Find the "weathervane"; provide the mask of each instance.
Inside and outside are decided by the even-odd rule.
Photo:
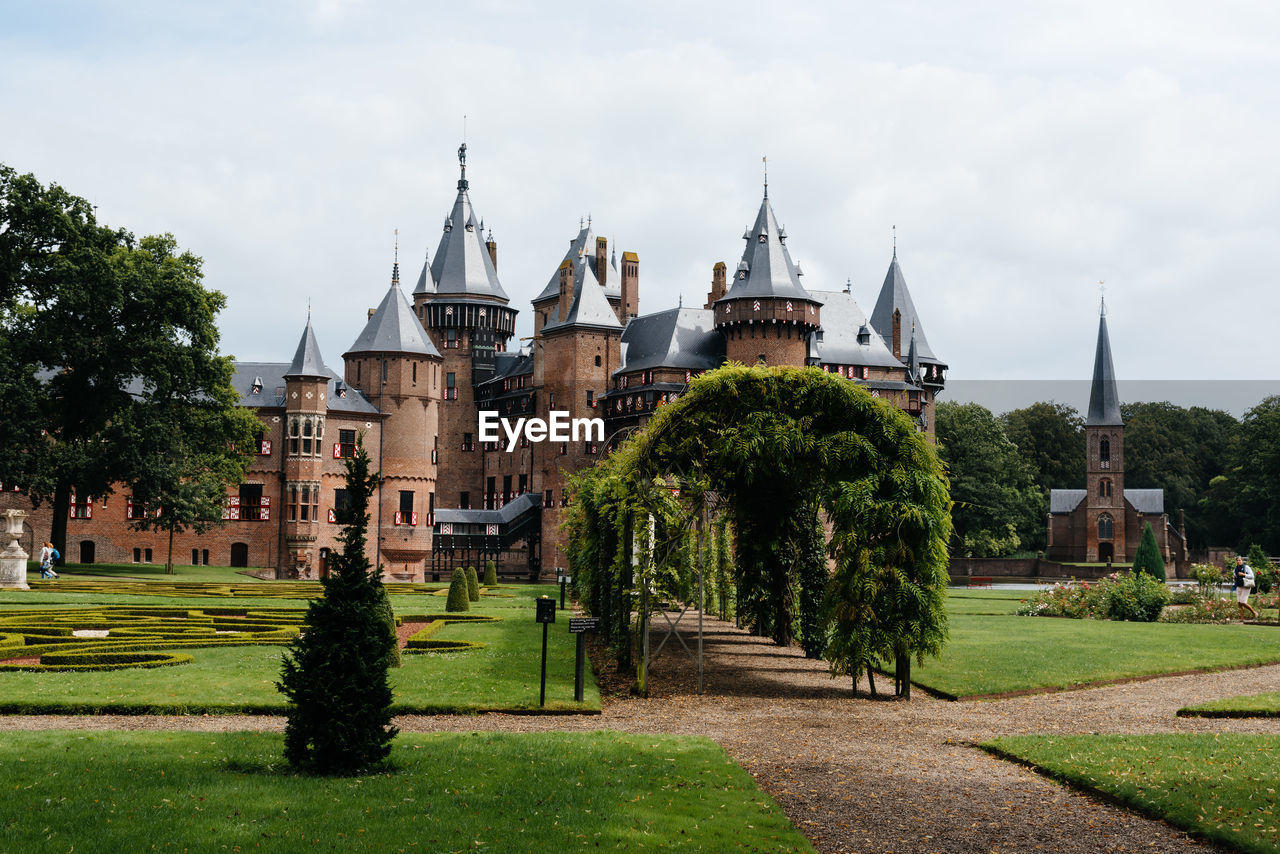
[[[763,169],[764,175],[764,196],[767,200],[768,183],[767,166],[767,156],[762,156]]]
[[[1100,298],[1101,312],[1102,316],[1106,316],[1105,295],[1105,280],[1099,280]]]

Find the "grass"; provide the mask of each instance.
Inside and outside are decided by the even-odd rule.
[[[598,732],[585,734],[401,734],[394,740],[390,771],[353,778],[295,777],[283,764],[281,735],[257,733],[111,732],[86,733],[43,731],[7,734],[0,748],[0,771],[10,794],[0,801],[0,850],[134,852],[144,843],[163,850],[396,851],[639,849],[813,851],[771,798],[711,740]]]
[[[1236,696],[1213,701],[1195,706],[1179,709],[1177,715],[1187,717],[1197,716],[1206,717],[1280,717],[1280,692],[1270,692],[1253,695]]]
[[[275,687],[284,646],[250,646],[226,648],[165,648],[194,656],[192,663],[157,670],[130,669],[90,673],[58,672],[0,672],[0,713],[285,713],[286,703]],[[502,588],[473,604],[470,613],[501,617],[500,622],[447,625],[433,637],[485,643],[485,648],[458,652],[402,655],[402,666],[391,671],[395,713],[463,713],[538,710],[542,631],[533,618],[535,596],[553,591],[551,585]],[[593,672],[586,672],[584,702],[573,701],[575,637],[568,633],[568,619],[562,612],[548,634],[546,711],[599,712],[601,700]],[[400,615],[444,613],[445,597],[419,594],[392,596],[393,609]],[[210,599],[206,607],[248,607],[272,610],[286,606],[305,607],[304,600],[237,598]],[[205,600],[179,597],[135,597],[149,604],[197,608]],[[60,594],[24,594],[44,598]],[[0,605],[0,615],[11,609]]]
[[[1280,849],[1280,821],[1277,817],[1280,766],[1273,760],[1280,747],[1280,735],[1212,734],[1025,736],[999,738],[981,745],[995,754],[1022,761],[1061,781],[1110,798],[1190,832],[1247,852],[1274,852]]]
[[[1280,663],[1280,630],[1255,626],[1140,623],[1007,616],[965,612],[949,605],[951,638],[940,657],[913,667],[912,682],[952,699],[1024,691],[1061,689],[1096,683],[1167,673]],[[977,608],[982,600],[969,600],[965,607]]]

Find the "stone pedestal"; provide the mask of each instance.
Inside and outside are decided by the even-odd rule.
[[[22,510],[10,509],[3,513],[3,541],[5,545],[0,551],[0,588],[23,589],[30,589],[27,583],[27,563],[29,556],[19,545],[18,541],[23,531],[23,525],[27,512]]]

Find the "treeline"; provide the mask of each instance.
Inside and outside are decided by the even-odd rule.
[[[1167,402],[1123,404],[1121,408],[1124,421],[1124,488],[1163,488],[1165,511],[1176,526],[1185,513],[1186,536],[1193,553],[1211,546],[1229,546],[1241,552],[1258,543],[1270,554],[1280,554],[1280,396],[1267,397],[1238,420],[1227,412],[1199,407],[1184,408]],[[935,411],[938,447],[951,479],[954,530],[952,554],[995,558],[1045,548],[1049,490],[1085,487],[1085,419],[1072,407],[1056,402],[1040,402],[996,416],[978,403],[941,402]]]

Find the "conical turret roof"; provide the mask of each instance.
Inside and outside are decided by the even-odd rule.
[[[572,298],[566,317],[562,320],[554,315],[543,328],[544,333],[552,330],[575,325],[611,329],[619,329],[623,327],[608,300],[604,290],[587,270],[587,258],[579,257],[573,263],[574,269]]]
[[[598,283],[600,276],[596,268],[597,260],[595,254],[596,236],[590,223],[581,226],[578,235],[570,242],[570,246],[561,262],[568,260],[576,261],[579,257],[586,257],[587,264],[581,269]],[[621,297],[621,279],[618,269],[615,249],[609,261],[605,278],[606,284],[604,288],[606,296]],[[559,276],[557,268],[542,291],[532,302],[537,303],[558,297],[559,288]]]
[[[398,269],[397,263],[391,286],[346,355],[371,352],[434,356],[439,357],[439,352],[427,337],[412,308],[399,286]]]
[[[941,363],[929,346],[922,324],[907,287],[895,250],[886,276],[872,313],[871,325],[884,340],[892,343],[893,314],[896,308],[900,313],[900,334],[907,337],[914,328],[917,357],[923,361]]]
[[[465,144],[459,151],[462,172],[454,205],[444,224],[444,232],[430,267],[430,283],[425,268],[414,293],[432,292],[447,295],[495,297],[505,302],[510,300],[499,282],[496,271],[486,246],[468,194],[469,184],[465,176]]]
[[[766,191],[755,224],[743,235],[747,242],[744,253],[723,300],[746,298],[775,297],[816,301],[800,283],[801,272],[792,260],[785,244],[785,233],[780,227],[770,204]]]
[[[283,376],[287,378],[327,378],[331,375],[324,364],[312,326],[310,316],[308,316],[307,323],[291,364]]]
[[[1118,392],[1112,358],[1104,303],[1101,310],[1090,399],[1086,426],[1123,426],[1123,420],[1121,416]]]

